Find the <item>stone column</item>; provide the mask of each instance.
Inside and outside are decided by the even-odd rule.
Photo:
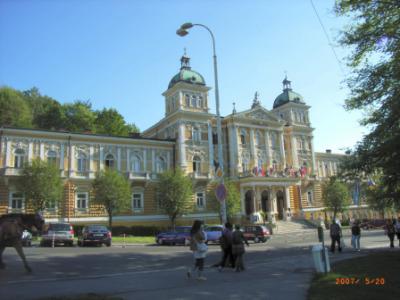
[[[315,158],[314,145],[314,140],[313,136],[310,137],[311,143],[311,149],[310,149],[312,157],[312,170],[311,172],[316,175],[317,175],[318,171],[317,173],[317,167]]]
[[[256,197],[257,195],[255,186],[252,187],[253,191],[253,212],[254,214],[257,210],[257,202]]]
[[[104,146],[100,145],[99,152],[99,159],[100,161],[99,165],[100,171],[104,170]]]
[[[269,194],[269,205],[268,220],[272,222],[272,223],[276,223],[275,213],[276,201],[276,193],[274,196],[274,192],[272,188],[268,190]]]
[[[40,141],[40,149],[39,147],[40,153],[39,151],[40,155],[40,159],[42,160],[45,160],[44,142],[42,141]]]
[[[121,149],[119,146],[117,149],[117,170],[120,171],[121,171]]]
[[[240,187],[240,194],[241,200],[240,198],[241,204],[242,215],[246,215],[245,208],[245,193],[243,187]]]
[[[183,170],[185,170],[187,166],[186,157],[185,135],[185,126],[184,122],[180,122],[179,125],[178,135],[179,155],[179,159],[178,159],[180,166]]]
[[[155,159],[156,161],[155,153],[155,149],[150,150],[152,151],[152,173],[155,173],[156,171],[156,163]]]
[[[228,133],[229,143],[229,149],[228,147],[229,155],[229,164],[230,176],[234,176],[235,166],[235,151],[234,140],[235,130],[233,125],[231,124],[230,124],[227,129]]]
[[[146,149],[143,149],[143,167],[144,165],[143,169],[146,174],[147,172],[147,154]]]
[[[61,143],[60,148],[60,161],[59,166],[60,170],[64,170],[64,154],[65,156],[64,151],[64,143]]]
[[[33,142],[31,141],[29,141],[28,146],[28,162],[30,163],[32,161],[33,157]]]
[[[126,172],[129,173],[130,171],[130,150],[128,147],[126,150]]]
[[[283,168],[285,168],[287,164],[286,162],[286,158],[284,146],[284,137],[283,132],[279,134],[280,149],[281,155],[281,163]]]
[[[233,154],[233,165],[234,171],[233,169],[233,174],[236,175],[238,174],[238,167],[239,163],[238,152],[238,140],[237,138],[238,134],[238,130],[236,126],[234,125],[232,125],[232,138],[233,150],[232,148]]]
[[[167,169],[169,170],[171,167],[171,154],[169,150],[167,153]]]
[[[74,172],[75,153],[75,145],[72,145],[71,143],[70,147],[70,151],[69,164],[70,168],[69,171],[69,175],[72,176]]]
[[[272,155],[270,145],[270,139],[269,132],[267,131],[265,131],[265,145],[267,156],[268,161],[267,164],[267,168],[270,168],[272,165]]]
[[[4,167],[12,167],[11,162],[11,140],[10,140],[6,138],[6,157],[4,163]]]
[[[208,124],[208,137],[209,155],[209,174],[211,175],[214,168],[214,161],[213,163],[214,157],[213,142],[212,131],[212,127],[210,121]]]
[[[296,169],[300,168],[299,167],[298,162],[297,143],[296,136],[293,135],[291,139],[292,147],[292,160],[293,164],[292,167]]]
[[[94,151],[94,147],[95,146],[91,145],[89,147],[89,177],[94,177],[94,170],[93,165],[94,159],[93,161]]]
[[[251,171],[254,166],[255,164],[256,155],[255,157],[255,153],[254,136],[254,129],[251,128],[250,131],[250,146],[251,158],[250,157],[251,167],[250,165]]]

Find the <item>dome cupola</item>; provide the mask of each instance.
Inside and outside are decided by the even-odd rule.
[[[199,73],[191,69],[190,64],[190,59],[186,54],[186,50],[184,54],[181,58],[181,67],[179,73],[178,73],[171,79],[169,83],[168,88],[169,89],[179,82],[185,82],[191,84],[206,86],[205,81],[202,75]]]
[[[291,81],[288,80],[286,76],[285,77],[285,78],[282,83],[283,83],[283,92],[277,97],[276,98],[273,105],[273,109],[274,109],[287,103],[290,102],[305,104],[303,97],[299,94],[293,91],[291,87]]]

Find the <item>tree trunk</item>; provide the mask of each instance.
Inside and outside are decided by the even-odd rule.
[[[108,212],[109,216],[109,228],[111,232],[112,230],[112,212]]]
[[[334,208],[333,222],[331,223],[334,223],[336,221],[337,209],[338,208]]]

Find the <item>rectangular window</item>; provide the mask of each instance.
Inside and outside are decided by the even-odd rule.
[[[47,157],[47,163],[50,165],[56,166],[57,160],[57,158],[55,157]]]
[[[78,166],[77,165],[78,172],[85,172],[86,170],[86,159],[82,158],[78,158],[77,162]]]
[[[89,195],[86,191],[85,193],[77,193],[76,198],[76,208],[79,210],[86,210],[88,209],[88,205]]]
[[[201,209],[205,208],[205,199],[204,192],[200,192],[196,193],[196,198],[197,208]]]
[[[313,195],[312,191],[308,191],[307,194],[307,196],[308,204],[311,205],[313,204]]]
[[[24,163],[24,156],[20,155],[16,155],[15,157],[14,164],[14,168],[22,168]]]
[[[143,210],[143,193],[133,193],[132,199],[133,209],[134,211]]]
[[[9,207],[14,210],[22,210],[24,207],[25,198],[24,200],[24,194],[19,192],[11,192],[10,195]]]

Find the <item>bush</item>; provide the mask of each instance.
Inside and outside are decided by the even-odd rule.
[[[120,236],[124,234],[128,235],[137,236],[154,236],[159,232],[167,230],[168,229],[164,227],[154,226],[130,226],[132,227],[124,226],[115,226],[112,228],[112,232],[113,236]]]

